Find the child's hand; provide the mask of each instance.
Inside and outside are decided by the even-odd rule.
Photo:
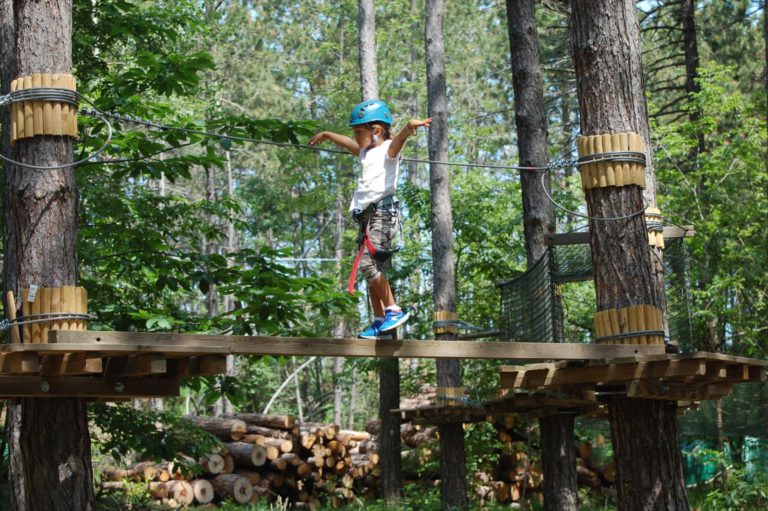
[[[432,121],[432,117],[427,119],[421,120],[417,119],[413,119],[408,122],[408,128],[411,134],[414,135],[419,127],[429,127]]]
[[[309,144],[310,146],[314,146],[328,139],[328,135],[327,132],[322,132],[317,134],[310,139]]]

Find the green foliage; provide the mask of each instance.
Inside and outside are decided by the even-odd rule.
[[[765,120],[749,97],[736,90],[730,79],[731,69],[715,66],[701,69],[701,93],[693,96],[691,108],[700,111],[700,119],[655,127],[659,150],[657,156],[662,208],[668,216],[694,222],[698,234],[688,243],[692,260],[691,275],[695,337],[703,340],[702,349],[726,349],[750,355],[765,353],[767,339],[762,324],[768,302],[765,292],[768,276],[764,263],[768,234],[765,221],[768,208],[765,191],[768,187],[763,156],[766,139]],[[706,151],[696,151],[698,134],[702,134],[706,142]]]
[[[701,489],[692,492],[691,501],[697,503],[700,511],[744,511],[754,509],[764,509],[768,504],[768,479],[764,473],[757,480],[747,477],[742,467],[734,470],[722,481]]]
[[[498,460],[502,445],[498,438],[498,432],[494,425],[488,422],[470,424],[465,430],[465,445],[467,464],[467,473],[471,475],[481,471],[490,472]]]
[[[97,490],[95,498],[95,507],[96,511],[157,511],[168,509],[162,502],[152,498],[147,489],[147,484],[144,482],[134,482],[124,481],[124,491],[114,492],[105,492],[101,493]]]

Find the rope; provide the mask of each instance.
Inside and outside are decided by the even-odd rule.
[[[109,117],[115,120],[136,124],[155,129],[175,131],[206,136],[212,138],[226,139],[236,141],[270,145],[274,146],[323,152],[353,156],[348,151],[331,148],[322,148],[305,144],[279,142],[249,137],[222,134],[204,130],[176,127],[162,124],[136,117],[122,115],[112,112],[98,111],[99,115]],[[501,165],[455,162],[403,157],[403,161],[408,162],[476,168],[484,168],[502,170],[513,170],[546,171],[555,168],[561,168],[576,166],[576,162],[571,160],[561,160],[558,167],[552,165],[541,166]]]
[[[304,144],[279,142],[249,137],[217,133],[205,130],[172,126],[159,123],[136,116],[125,115],[101,110],[79,92],[67,89],[49,88],[36,88],[16,91],[0,97],[0,106],[20,101],[39,100],[66,102],[78,106],[78,97],[93,107],[80,109],[81,114],[100,118],[108,126],[108,135],[104,145],[91,155],[79,161],[55,166],[40,166],[21,163],[0,154],[0,158],[12,164],[23,167],[44,170],[71,167],[91,161],[102,153],[110,143],[112,134],[112,127],[107,118],[163,131],[174,131],[189,134],[194,134],[222,140],[229,140],[330,153],[350,155],[347,151],[330,148],[321,148]],[[418,158],[402,158],[407,162],[475,168],[502,170],[533,171],[542,172],[542,176],[549,171],[561,168],[577,168],[586,164],[604,161],[622,161],[646,164],[645,153],[634,152],[607,152],[586,156],[576,160],[557,159],[544,166],[505,165],[443,161]],[[635,214],[613,219],[602,219],[589,217],[569,210],[554,201],[544,188],[548,198],[557,207],[576,216],[597,220],[619,220],[635,216]],[[116,162],[103,161],[107,164]]]
[[[81,108],[79,113],[99,118],[105,122],[109,129],[109,135],[104,145],[94,153],[79,161],[67,164],[46,167],[26,164],[18,162],[0,154],[0,158],[11,163],[22,167],[46,170],[76,166],[90,161],[103,152],[111,140],[112,128],[107,119],[125,122],[163,131],[174,131],[189,134],[194,134],[219,139],[270,145],[280,147],[311,150],[311,151],[350,155],[347,151],[330,148],[320,148],[304,144],[279,142],[249,137],[217,133],[205,130],[172,126],[159,123],[136,116],[124,115],[98,109],[95,104],[78,92],[67,89],[49,88],[37,88],[15,91],[6,95],[0,96],[0,107],[15,102],[34,100],[66,102],[78,106],[78,98],[82,99],[93,108]],[[474,168],[483,168],[501,170],[546,171],[558,168],[577,167],[579,163],[572,160],[559,160],[546,166],[502,165],[443,161],[417,158],[402,158],[406,162],[423,163]],[[104,161],[108,164],[114,162]]]

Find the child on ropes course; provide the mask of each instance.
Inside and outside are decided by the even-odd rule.
[[[351,112],[349,124],[353,131],[353,138],[327,131],[316,134],[308,143],[313,146],[327,140],[359,157],[361,172],[349,209],[360,230],[359,242],[360,246],[350,278],[349,291],[354,294],[354,282],[358,266],[365,277],[375,318],[372,324],[359,334],[359,338],[374,339],[390,338],[393,331],[408,320],[410,313],[400,308],[396,303],[388,282],[383,272],[391,267],[392,241],[399,227],[399,202],[394,195],[396,189],[402,149],[408,138],[416,133],[419,127],[430,125],[432,119],[411,119],[401,132],[392,138],[389,130],[392,122],[391,112],[386,104],[379,100],[369,100],[356,105]]]

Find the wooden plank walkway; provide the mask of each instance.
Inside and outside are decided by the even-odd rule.
[[[0,352],[29,351],[48,354],[89,351],[96,351],[104,355],[117,354],[165,353],[169,357],[221,354],[254,355],[400,358],[436,358],[519,360],[600,360],[612,358],[663,354],[664,346],[642,345],[605,345],[554,343],[411,340],[380,340],[247,336],[202,335],[132,332],[65,331],[50,331],[48,344],[26,344],[4,345]]]
[[[91,397],[97,399],[123,400],[132,397],[161,397],[178,395],[180,378],[221,374],[226,373],[226,356],[231,354],[246,355],[406,358],[450,358],[516,360],[586,360],[658,354],[664,350],[662,346],[629,346],[572,344],[413,340],[382,341],[349,339],[169,334],[163,333],[77,331],[55,331],[49,332],[49,343],[9,344],[0,346],[0,398],[37,397]]]

